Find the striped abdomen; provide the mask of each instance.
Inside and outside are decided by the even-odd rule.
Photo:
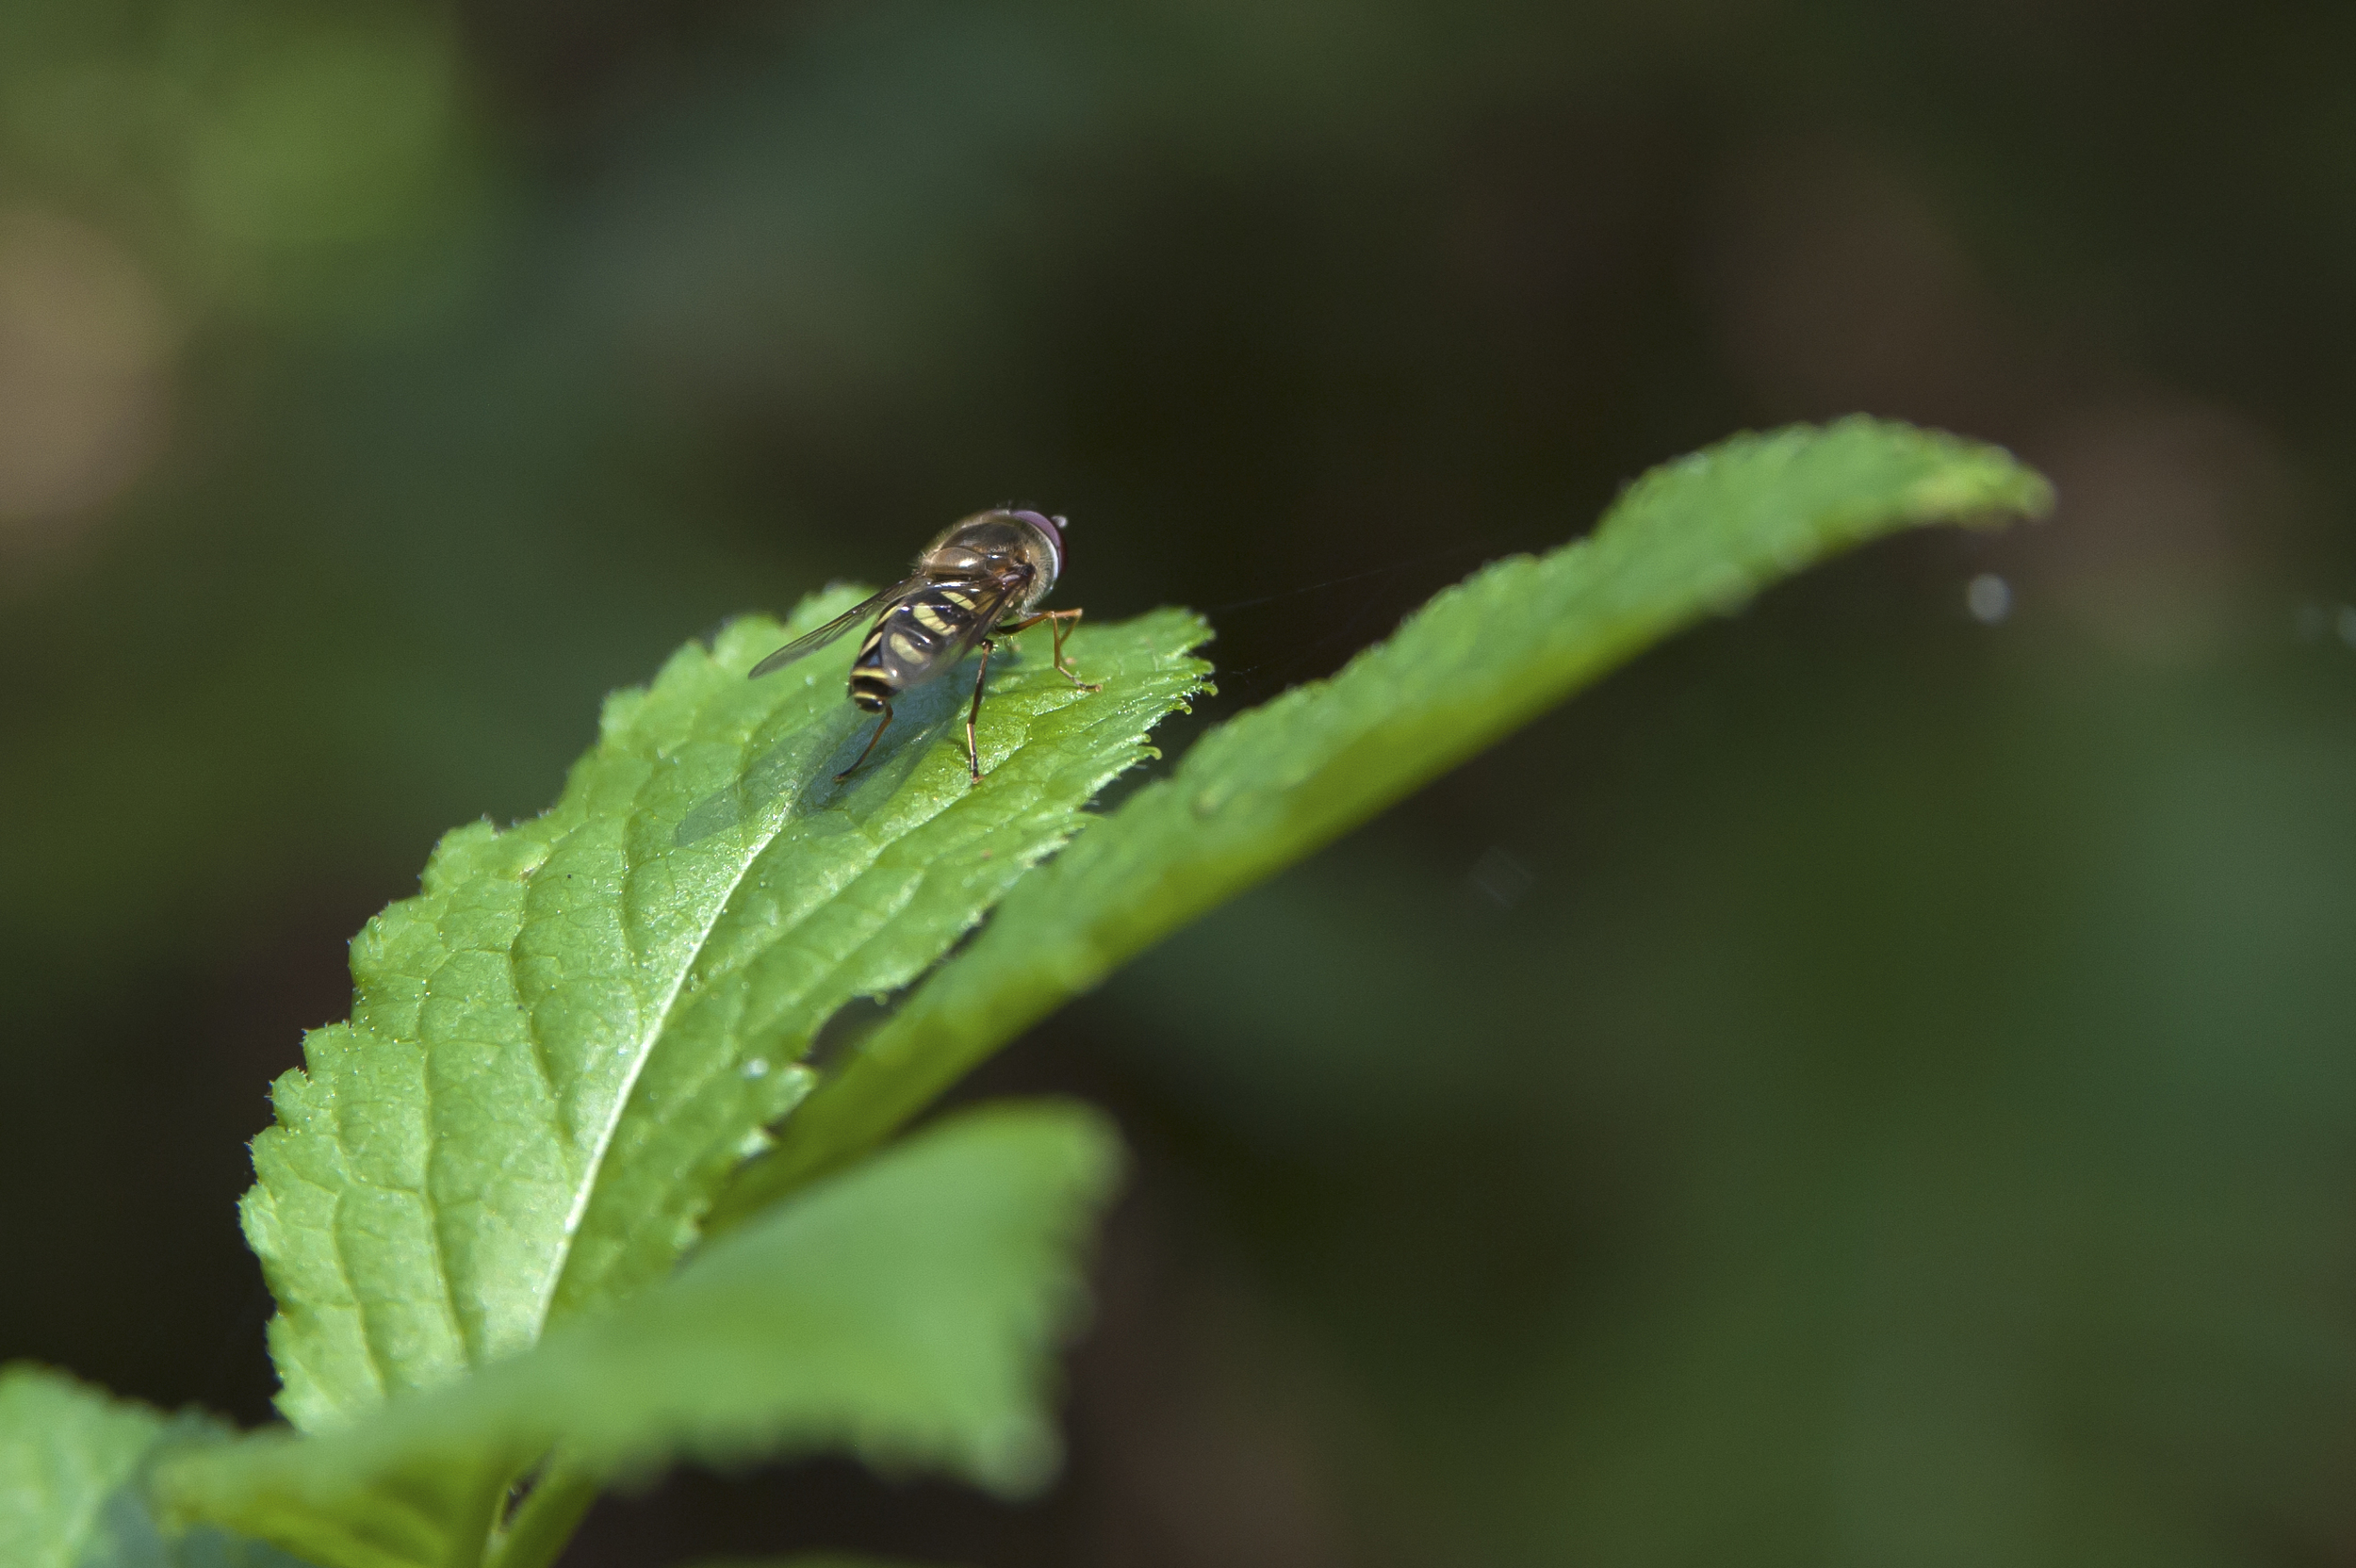
[[[924,588],[889,609],[872,628],[852,664],[849,695],[859,708],[875,712],[906,689],[922,684],[952,668],[991,628],[1005,605],[1006,595],[993,587],[951,584]]]

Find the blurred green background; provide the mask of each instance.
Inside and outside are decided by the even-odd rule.
[[[2356,9],[2107,0],[1511,0],[801,5],[734,0],[8,0],[0,9],[0,1353],[43,1357],[133,1395],[266,1417],[265,1299],[233,1222],[266,1085],[348,1001],[342,945],[453,823],[532,813],[592,736],[597,699],[733,612],[780,609],[832,577],[883,579],[948,518],[1015,498],[1073,517],[1065,603],[1114,617],[1177,601],[1213,613],[1224,712],[1324,672],[1481,559],[1570,537],[1644,466],[1741,428],[1869,409],[2005,442],[2055,479],[2062,512],[2041,529],[1886,544],[1687,638],[1159,952],[990,1067],[972,1091],[1076,1090],[1116,1110],[1140,1155],[1068,1389],[1072,1463],[1050,1497],[1018,1509],[832,1462],[674,1481],[598,1509],[569,1568],[813,1544],[1019,1565],[2291,1564],[2356,1562]]]

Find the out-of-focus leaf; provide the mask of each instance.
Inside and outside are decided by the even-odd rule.
[[[22,1363],[0,1370],[0,1563],[11,1568],[303,1568],[277,1549],[207,1527],[171,1536],[160,1529],[147,1503],[142,1474],[163,1449],[221,1440],[224,1429],[202,1415],[167,1416],[142,1403],[120,1399],[49,1368]]]
[[[74,1568],[103,1533],[102,1515],[108,1498],[133,1477],[148,1448],[166,1425],[166,1417],[147,1406],[121,1400],[50,1369],[20,1364],[0,1370],[0,1560],[16,1568]]]
[[[1621,498],[1594,535],[1541,557],[1500,561],[1441,595],[1331,680],[1298,688],[1206,735],[1170,778],[1151,785],[1013,895],[970,951],[929,981],[796,1111],[776,1149],[743,1173],[725,1200],[721,1217],[730,1220],[870,1146],[990,1052],[1175,927],[1314,849],[1523,724],[1664,635],[1839,550],[1909,526],[2001,521],[2050,506],[2048,485],[1999,449],[1906,426],[1858,418],[1736,438],[1648,473]]]
[[[693,1564],[691,1568],[947,1568],[947,1565],[919,1564],[900,1560],[887,1560],[859,1555],[833,1553],[816,1553],[777,1557],[705,1560]]]
[[[270,1436],[172,1458],[158,1474],[159,1491],[179,1512],[277,1542],[332,1568],[413,1568],[462,1560],[478,1476],[505,1474],[554,1446],[576,1473],[638,1475],[678,1459],[722,1462],[826,1449],[845,1449],[884,1469],[937,1468],[1006,1494],[1025,1492],[1050,1474],[1059,1450],[1045,1391],[1054,1342],[1083,1299],[1077,1249],[1119,1170],[1118,1141],[1097,1114],[1068,1103],[986,1107],[943,1123],[809,1191],[703,1250],[676,1276],[607,1314],[555,1330],[538,1348],[444,1389],[394,1400],[345,1429],[323,1436]]]

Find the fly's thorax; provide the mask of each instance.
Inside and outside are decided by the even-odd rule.
[[[976,514],[951,526],[931,543],[916,564],[917,575],[933,580],[993,583],[1007,593],[1006,614],[1024,615],[1048,596],[1062,572],[1064,551],[1060,521],[1034,512],[999,510]]]

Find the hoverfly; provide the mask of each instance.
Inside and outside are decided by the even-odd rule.
[[[937,536],[917,559],[910,576],[766,657],[749,671],[751,678],[765,676],[833,642],[867,616],[876,617],[851,666],[847,694],[856,707],[883,716],[857,760],[835,779],[843,782],[865,761],[892,718],[892,701],[903,692],[946,674],[977,643],[983,654],[965,727],[972,781],[981,781],[974,735],[993,639],[1048,621],[1054,629],[1054,667],[1082,691],[1101,691],[1101,684],[1083,682],[1063,653],[1064,640],[1082,610],[1036,611],[1058,579],[1064,562],[1063,519],[1030,511],[992,510],[967,516]]]

